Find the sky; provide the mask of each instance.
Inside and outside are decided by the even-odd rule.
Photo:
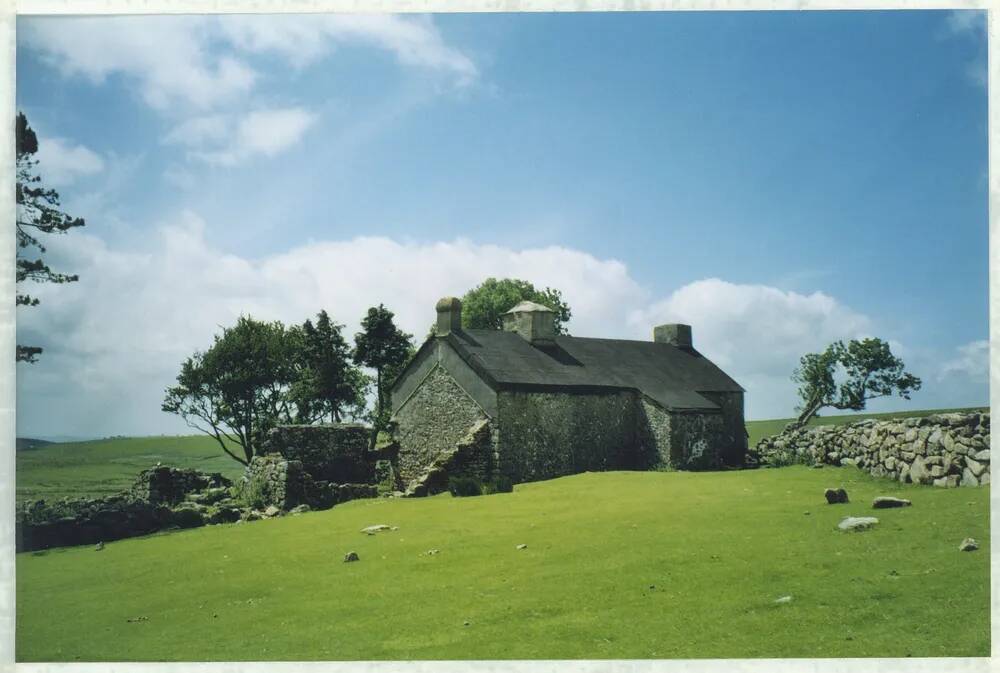
[[[78,283],[26,287],[42,304],[17,310],[17,342],[45,347],[39,363],[17,365],[18,436],[87,437],[189,433],[182,419],[160,411],[164,389],[173,383],[182,361],[241,315],[299,323],[325,308],[353,336],[367,307],[384,302],[407,332],[424,336],[440,296],[460,296],[489,276],[520,278],[561,290],[572,309],[572,335],[649,340],[654,324],[691,323],[695,345],[745,387],[748,419],[789,417],[798,401],[790,376],[800,357],[838,339],[882,337],[925,384],[911,399],[876,400],[869,408],[878,411],[988,404],[987,108],[985,11],[764,11],[389,15],[271,15],[17,18],[16,102],[39,136],[38,173],[86,227],[48,240],[46,258],[57,271],[80,274]]]

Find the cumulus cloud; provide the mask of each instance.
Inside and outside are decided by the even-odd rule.
[[[39,141],[38,151],[35,155],[39,163],[38,172],[43,179],[44,184],[54,187],[61,187],[74,183],[77,178],[101,173],[106,166],[102,157],[87,147],[62,138],[54,137],[41,137]]]
[[[39,363],[23,369],[18,379],[19,432],[41,434],[140,434],[187,431],[181,420],[158,411],[164,388],[172,384],[180,363],[195,350],[208,347],[221,327],[233,324],[240,314],[297,323],[326,308],[352,337],[367,307],[382,302],[396,313],[398,324],[421,341],[434,319],[434,304],[441,296],[460,295],[489,276],[523,278],[539,286],[559,287],[573,310],[570,332],[583,336],[650,339],[652,325],[670,322],[691,323],[696,348],[723,367],[748,390],[747,407],[749,418],[788,417],[797,401],[790,374],[802,353],[818,351],[834,340],[886,334],[868,317],[822,292],[803,294],[761,285],[737,284],[714,278],[692,282],[663,297],[654,297],[631,276],[624,263],[560,246],[517,250],[467,241],[421,242],[372,237],[314,242],[255,260],[231,254],[206,241],[206,223],[194,213],[186,212],[159,225],[142,250],[116,250],[84,232],[53,240],[50,261],[81,275],[79,283],[36,289],[42,305],[19,313],[18,340],[47,348]],[[969,388],[967,373],[982,372],[985,341],[962,347],[953,362],[944,366],[949,383],[934,386],[946,407],[961,401],[978,404],[982,386]],[[893,341],[893,351],[907,352],[904,345]]]
[[[943,363],[937,377],[939,381],[952,377],[967,378],[974,381],[983,382],[987,381],[989,373],[989,342],[985,340],[978,340],[959,346],[956,350],[955,356]]]
[[[375,46],[393,53],[402,64],[449,72],[455,76],[459,84],[469,84],[479,75],[475,63],[466,55],[454,47],[447,45],[429,17],[404,17],[396,15],[330,14],[314,15],[270,15],[265,22],[260,16],[236,15],[222,19],[221,32],[239,49],[252,52],[269,52],[277,54],[296,66],[300,67],[313,62],[328,54],[338,44],[355,44]]]
[[[316,114],[302,108],[293,107],[289,108],[256,110],[241,116],[217,115],[194,118],[177,127],[165,137],[165,142],[187,146],[189,157],[214,165],[232,166],[255,156],[273,157],[295,145],[316,120]]]
[[[253,87],[258,75],[247,65],[229,55],[213,53],[208,44],[211,36],[207,19],[195,16],[142,17],[133,16],[113,17],[34,17],[19,23],[19,41],[35,51],[66,76],[81,76],[100,84],[113,75],[121,75],[137,83],[142,98],[150,106],[163,110],[178,102],[206,108],[245,94]]]
[[[675,291],[668,297],[632,313],[630,323],[637,327],[663,323],[678,322],[693,325],[694,346],[707,355],[748,390],[748,409],[752,418],[784,417],[789,415],[796,403],[795,390],[789,378],[800,357],[806,353],[819,351],[835,340],[857,338],[870,335],[873,326],[870,318],[846,306],[824,293],[801,294],[763,285],[737,284],[711,278],[691,283]]]
[[[34,17],[19,21],[19,43],[27,46],[67,77],[79,76],[99,84],[114,76],[122,76],[137,84],[142,99],[153,108],[166,112],[181,104],[203,110],[238,101],[255,87],[261,76],[248,62],[249,54],[273,52],[295,65],[310,63],[331,51],[336,43],[365,45],[392,52],[401,64],[449,73],[461,84],[475,80],[478,71],[472,60],[458,49],[447,45],[430,18],[420,17],[310,14],[306,15],[279,15],[64,17]]]

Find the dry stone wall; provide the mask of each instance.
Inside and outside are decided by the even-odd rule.
[[[763,465],[777,465],[800,462],[858,466],[875,476],[896,479],[905,483],[928,484],[941,487],[976,486],[990,482],[990,413],[948,413],[916,418],[906,418],[881,421],[870,419],[847,425],[810,427],[761,440],[755,448],[756,458]]]

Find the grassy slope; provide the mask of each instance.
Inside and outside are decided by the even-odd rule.
[[[50,444],[16,454],[16,496],[18,500],[33,498],[54,498],[110,495],[131,485],[138,473],[160,462],[167,465],[195,468],[207,472],[222,472],[231,478],[238,477],[242,472],[242,466],[224,454],[212,438],[205,436],[153,437],[100,440],[88,442]]]
[[[17,660],[280,660],[743,657],[980,656],[989,655],[989,489],[936,489],[875,480],[852,468],[794,468],[716,473],[592,473],[516,487],[515,493],[457,500],[446,494],[427,499],[359,501],[302,516],[179,532],[111,543],[100,553],[87,546],[17,556]],[[865,533],[841,533],[834,529],[841,516],[871,514],[869,499],[878,494],[897,494],[913,499],[913,508],[878,511],[881,526]],[[822,489],[842,485],[851,493],[852,505],[826,505]],[[400,526],[399,530],[368,537],[358,529],[377,522]],[[965,535],[980,539],[982,550],[962,554],[956,547]],[[344,553],[358,551],[361,562],[342,563]],[[774,605],[775,598],[793,595],[790,605]]]

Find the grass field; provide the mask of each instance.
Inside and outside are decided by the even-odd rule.
[[[17,555],[16,655],[19,661],[162,660],[552,659],[752,657],[985,656],[989,654],[989,591],[988,488],[939,489],[875,480],[854,468],[792,468],[714,473],[599,473],[517,486],[513,493],[461,499],[445,494],[429,498],[354,501],[327,511],[251,523],[211,527],[110,543],[102,551],[81,547]],[[843,515],[871,515],[870,499],[882,493],[912,498],[911,508],[878,511],[881,525],[864,533],[841,533],[834,528]],[[826,505],[822,489],[841,486],[849,490],[851,505]],[[360,528],[382,522],[400,529],[366,537]],[[956,548],[966,535],[980,540],[981,550],[964,554]],[[347,551],[358,551],[360,562],[343,563]]]

